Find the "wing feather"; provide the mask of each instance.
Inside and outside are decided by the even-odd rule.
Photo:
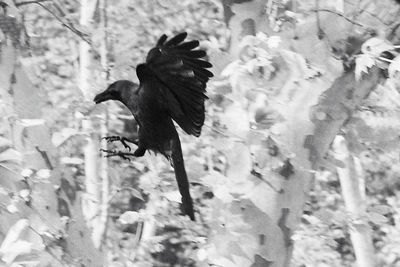
[[[206,68],[211,68],[213,65],[204,59],[207,55],[206,51],[198,49],[200,42],[196,40],[184,42],[187,36],[186,31],[175,36],[168,40],[166,35],[161,36],[155,47],[150,50],[147,56],[145,66],[155,74],[162,84],[160,90],[168,90],[163,93],[168,103],[167,107],[171,116],[185,132],[199,137],[205,118],[205,110],[204,103],[207,98],[206,93],[206,84],[214,74]],[[143,79],[144,77],[138,77]]]
[[[167,35],[163,34],[159,39],[157,43],[157,46],[160,46],[164,44],[167,39]]]
[[[187,37],[187,33],[185,32],[183,32],[175,36],[165,43],[165,46],[175,46],[180,43]]]

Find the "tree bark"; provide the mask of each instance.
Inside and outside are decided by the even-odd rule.
[[[107,179],[105,176],[105,169],[104,161],[100,162],[99,157],[99,135],[93,126],[94,122],[92,118],[88,114],[82,121],[82,129],[87,135],[85,146],[83,150],[84,154],[85,176],[85,187],[87,195],[82,206],[86,220],[92,232],[92,238],[96,247],[100,248],[102,239],[104,235],[106,219],[106,212],[104,207],[106,199],[103,193],[106,189],[101,185],[108,186]],[[79,86],[85,100],[91,102],[93,95],[91,84],[94,80],[93,73],[91,69],[93,62],[92,63],[91,45],[81,39],[79,44],[80,48],[79,59],[80,59]],[[81,0],[80,25],[86,28],[92,28],[93,18],[96,8],[97,0]],[[98,170],[101,163],[103,169]],[[105,61],[104,54],[101,59]],[[102,125],[106,122],[103,120]]]
[[[357,266],[362,267],[371,267],[375,266],[375,260],[374,249],[372,241],[372,230],[368,223],[365,199],[363,199],[363,192],[366,188],[361,188],[360,180],[363,179],[361,169],[357,168],[356,163],[357,159],[352,156],[347,147],[346,139],[342,136],[337,136],[334,141],[333,148],[336,153],[336,158],[344,163],[344,167],[338,167],[337,172],[341,185],[342,193],[346,208],[352,218],[352,222],[350,226],[350,235],[356,257]]]
[[[99,172],[100,186],[99,184],[100,196],[98,207],[98,216],[93,219],[93,240],[96,248],[101,248],[102,243],[106,235],[108,219],[108,212],[110,189],[108,173],[108,159],[105,157],[101,157],[99,161],[100,165]],[[108,63],[108,50],[107,17],[107,0],[99,0],[100,26],[104,32],[101,40],[100,57],[102,68],[102,78],[107,83],[109,78]],[[108,132],[108,110],[106,105],[98,121],[100,129],[101,136],[107,136]],[[107,148],[107,141],[103,138],[101,142],[101,147]]]
[[[44,265],[72,265],[81,264],[85,266],[102,266],[102,257],[94,247],[92,243],[82,216],[80,201],[81,195],[76,189],[73,180],[58,162],[58,156],[55,148],[51,142],[50,131],[44,120],[43,109],[48,101],[45,94],[33,86],[26,73],[20,59],[19,51],[22,45],[17,34],[18,38],[13,40],[10,36],[3,40],[0,49],[0,94],[2,102],[6,107],[6,112],[2,113],[3,118],[13,118],[8,121],[9,133],[8,138],[12,140],[12,148],[16,149],[22,156],[21,164],[13,171],[4,176],[1,169],[0,173],[2,182],[9,181],[10,187],[5,190],[11,190],[15,196],[19,196],[20,190],[25,189],[28,184],[30,202],[20,202],[16,213],[2,216],[0,227],[8,228],[12,222],[21,217],[28,219],[30,234],[25,235],[33,245],[33,258],[38,256],[37,250],[48,254],[48,258],[40,254],[40,263]],[[26,184],[19,172],[23,169],[42,170],[43,173],[49,172],[48,183],[33,183],[28,176]],[[8,25],[8,29],[16,31],[22,27],[19,11],[14,5],[12,1],[7,1],[11,17],[16,19],[16,24]],[[0,20],[1,24],[5,20]]]
[[[354,69],[342,70],[340,64],[324,65],[324,73],[313,78],[305,78],[310,70],[305,58],[324,63],[333,62],[331,53],[318,37],[315,18],[296,26],[296,33],[278,33],[283,38],[282,45],[287,42],[299,53],[281,50],[280,55],[283,64],[278,62],[279,70],[275,75],[282,75],[283,84],[277,85],[271,82],[263,84],[264,88],[276,88],[274,94],[267,99],[265,108],[277,110],[280,116],[270,128],[269,133],[259,147],[250,145],[257,134],[250,129],[250,122],[255,120],[254,114],[250,112],[252,101],[245,102],[251,89],[261,87],[255,82],[245,80],[246,76],[239,76],[238,80],[246,85],[232,93],[237,95],[237,102],[225,109],[226,115],[236,112],[231,123],[225,116],[221,121],[225,123],[228,131],[238,137],[227,151],[229,165],[228,174],[221,186],[215,185],[216,181],[225,179],[225,177],[211,177],[215,191],[226,194],[216,194],[213,204],[213,226],[206,249],[207,262],[222,266],[289,266],[293,248],[292,234],[300,222],[303,208],[309,190],[313,170],[317,170],[321,166],[331,165],[325,160],[325,156],[334,138],[361,102],[378,84],[383,78],[379,69],[375,67],[370,68],[360,81],[355,80]],[[254,1],[222,1],[226,10],[228,2],[230,11],[226,20],[231,32],[230,60],[240,57],[239,43],[244,33],[254,34],[261,30],[273,35],[270,27],[263,27],[269,19],[259,20],[267,3],[276,1]],[[341,17],[332,19],[333,14],[320,14],[319,19],[328,40],[341,40],[346,42],[346,38],[352,35],[362,43],[368,38],[343,29],[351,29],[352,24]],[[347,7],[346,14],[351,13],[357,8],[356,1]],[[252,161],[257,163],[258,171],[254,172],[251,166]],[[316,53],[316,46],[325,53]],[[386,2],[385,8],[391,8],[391,5]],[[334,29],[337,25],[341,26],[340,30]],[[352,47],[355,52],[359,47]],[[256,159],[251,159],[250,152]],[[228,197],[227,192],[233,197]]]

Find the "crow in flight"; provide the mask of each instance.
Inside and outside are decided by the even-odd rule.
[[[120,80],[113,83],[103,92],[97,95],[93,100],[96,104],[109,100],[117,100],[123,103],[132,113],[139,127],[137,140],[130,140],[126,138],[117,136],[105,137],[109,141],[121,141],[125,147],[130,149],[126,142],[127,141],[137,145],[137,149],[132,153],[117,151],[103,150],[110,156],[120,156],[124,158],[128,156],[141,157],[148,150],[160,153],[168,159],[175,170],[175,174],[182,200],[183,211],[189,216],[191,220],[195,220],[192,200],[189,189],[189,183],[185,169],[179,136],[174,125],[173,120],[188,134],[198,137],[204,124],[205,114],[206,84],[213,75],[207,68],[212,68],[211,62],[200,59],[206,57],[206,51],[198,50],[199,40],[185,41],[188,33],[184,32],[179,34],[168,40],[167,35],[162,35],[155,46],[148,52],[145,63],[138,65],[136,69],[137,76],[140,82],[139,86],[128,80]]]

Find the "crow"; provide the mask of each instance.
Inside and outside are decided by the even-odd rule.
[[[207,98],[206,93],[206,84],[214,74],[207,69],[212,67],[211,63],[203,59],[207,56],[206,51],[198,49],[199,40],[185,41],[188,33],[184,32],[169,39],[165,34],[160,37],[156,45],[148,52],[145,63],[137,65],[136,73],[140,82],[139,86],[128,80],[119,80],[109,85],[107,89],[93,98],[96,104],[109,100],[116,100],[122,102],[132,113],[139,127],[137,140],[130,140],[126,138],[117,136],[105,137],[109,141],[121,141],[125,147],[130,149],[126,142],[134,143],[137,147],[136,151],[129,153],[118,151],[103,150],[110,156],[119,156],[126,158],[130,156],[139,157],[143,156],[147,150],[164,155],[170,162],[175,171],[175,175],[182,198],[183,211],[194,221],[195,219],[192,200],[189,189],[189,183],[185,169],[180,140],[178,133],[173,122],[174,121],[188,134],[199,137],[205,118],[205,107],[204,103]]]

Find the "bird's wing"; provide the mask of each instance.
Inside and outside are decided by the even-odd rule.
[[[168,40],[166,35],[161,36],[155,47],[150,50],[146,59],[146,67],[150,69],[158,78],[163,83],[162,90],[167,90],[161,93],[166,97],[169,111],[171,116],[186,133],[199,136],[204,122],[205,116],[204,102],[207,97],[205,94],[206,90],[206,83],[213,74],[207,69],[212,67],[211,63],[200,59],[206,57],[206,51],[197,49],[200,43],[196,40],[192,41],[184,41],[188,34],[185,32],[179,34]]]

